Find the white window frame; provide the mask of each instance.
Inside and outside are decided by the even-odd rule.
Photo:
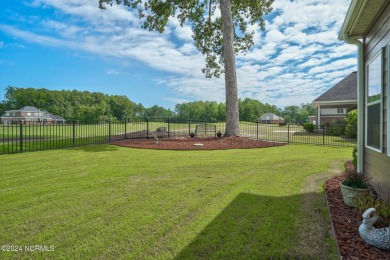
[[[365,147],[367,148],[381,153],[383,149],[383,55],[382,48],[375,56],[370,59],[366,65],[366,75],[365,94],[366,92],[365,99]],[[371,105],[375,105],[379,103],[380,105],[380,140],[379,149],[368,145],[367,143],[368,137],[367,139],[368,127],[368,104]],[[380,91],[381,97],[380,99],[370,103],[368,103],[368,99],[369,75],[369,65],[379,56],[380,58],[380,64],[381,62],[380,69],[380,75],[381,81],[380,86],[381,90]]]

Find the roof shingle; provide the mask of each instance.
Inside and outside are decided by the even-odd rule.
[[[312,102],[327,101],[347,101],[356,100],[357,102],[357,72],[355,71],[350,74],[335,85],[320,96]]]

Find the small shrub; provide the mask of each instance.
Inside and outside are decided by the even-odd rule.
[[[358,173],[352,162],[353,161],[348,160],[344,165],[345,167],[345,174],[346,178],[342,183],[343,185],[354,188],[365,189],[370,187],[368,183],[367,182],[367,178],[362,173]]]
[[[312,132],[315,130],[315,125],[311,123],[305,123],[303,126],[303,128],[307,131],[311,133]]]
[[[344,135],[345,129],[345,125],[343,124],[336,123],[331,125],[326,128],[327,129],[327,133],[332,136],[340,136]]]
[[[375,208],[376,210],[376,214],[381,217],[382,223],[385,227],[390,225],[390,202],[377,198],[377,194],[372,194],[368,193],[364,195],[357,198],[355,202],[356,202],[356,206],[358,210],[362,213],[369,208]]]
[[[356,144],[353,148],[352,157],[352,163],[354,167],[354,169],[357,169],[357,148]]]
[[[344,119],[346,124],[345,133],[346,136],[350,138],[356,138],[357,136],[357,124],[358,112],[356,108],[348,113],[346,118]]]

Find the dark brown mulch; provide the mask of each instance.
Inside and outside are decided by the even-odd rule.
[[[273,142],[262,141],[254,140],[249,138],[241,137],[224,137],[220,138],[208,137],[197,137],[193,138],[187,137],[176,137],[178,138],[162,139],[158,139],[158,141],[153,138],[147,139],[128,139],[112,142],[111,144],[128,147],[137,148],[157,149],[170,150],[211,150],[234,149],[261,148],[279,146],[285,145],[287,143]]]
[[[342,176],[337,176],[325,182],[325,189],[327,197],[329,209],[340,253],[343,259],[390,259],[390,251],[381,250],[369,245],[362,240],[359,235],[358,228],[362,221],[362,213],[354,208],[345,205],[342,196],[339,186],[339,183],[346,177]]]

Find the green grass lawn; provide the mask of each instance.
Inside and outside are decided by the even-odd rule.
[[[239,258],[283,258],[296,256],[337,258],[335,245],[330,236],[329,222],[323,192],[320,184],[316,184],[315,189],[309,192],[304,185],[311,177],[321,175],[328,176],[332,161],[338,160],[337,167],[341,169],[342,162],[350,157],[351,148],[336,148],[301,145],[292,145],[272,148],[212,151],[171,151],[132,149],[106,145],[1,156],[0,187],[0,245],[22,246],[23,252],[10,252],[0,251],[0,258],[127,259]],[[302,249],[302,235],[310,222],[308,211],[314,213],[320,212],[320,224],[325,227],[323,234],[319,234],[320,243],[310,239],[307,247],[312,248],[311,243],[324,245],[318,250]],[[50,252],[25,252],[25,246],[47,246]],[[304,199],[308,194],[317,197],[315,204],[308,206]]]

